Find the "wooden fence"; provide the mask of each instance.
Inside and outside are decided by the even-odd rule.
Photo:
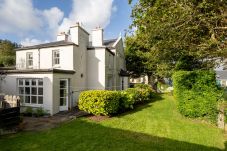
[[[9,96],[7,95],[3,97],[1,95],[0,100],[0,129],[10,128],[15,126],[19,124],[20,120],[20,98],[16,96]]]

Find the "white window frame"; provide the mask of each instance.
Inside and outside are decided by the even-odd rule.
[[[60,65],[60,50],[54,50],[52,51],[52,55],[53,63],[52,61],[53,65],[53,66],[57,66]],[[58,56],[55,56],[56,53],[58,53]]]
[[[26,54],[27,68],[33,68],[33,53],[31,52],[27,52]]]
[[[43,79],[35,78],[18,78],[17,81],[18,95],[19,95],[21,99],[21,103],[24,105],[29,106],[42,106],[44,102],[44,100]],[[29,98],[29,102],[26,102],[26,97]],[[33,98],[36,98],[36,102],[33,102]],[[26,88],[29,92],[29,93],[26,94]],[[32,90],[34,90],[35,88],[36,92]],[[28,82],[28,84],[25,83]],[[33,93],[34,92],[36,93]]]

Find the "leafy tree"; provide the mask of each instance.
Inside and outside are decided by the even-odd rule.
[[[8,40],[0,40],[0,66],[11,66],[15,65],[15,51],[14,49],[19,47],[19,45]]]
[[[138,57],[144,66],[138,71],[140,63],[136,64],[139,66],[134,66],[136,74],[152,73],[153,75],[157,75],[161,77],[167,77],[171,75],[173,71],[180,70],[211,69],[221,60],[227,56],[227,39],[226,41],[227,33],[227,1],[221,0],[139,0],[137,4],[134,7],[132,13],[133,23],[131,27],[136,28],[135,33],[126,38],[126,49],[134,58]],[[129,68],[133,63],[128,64]],[[126,57],[131,55],[127,54]]]

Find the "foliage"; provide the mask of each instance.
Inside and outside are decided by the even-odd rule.
[[[217,106],[218,100],[221,96],[222,95],[216,84],[215,72],[211,71],[179,71],[175,73],[174,72],[173,78],[174,90],[174,94],[178,101],[178,108],[181,114],[182,114],[189,117],[207,117],[214,121],[216,119],[217,113]]]
[[[10,42],[12,41],[4,40],[0,40],[0,65],[5,66],[11,66],[15,65],[15,54],[16,54],[14,49],[20,47],[18,44],[14,43]]]
[[[136,101],[135,97],[135,93],[130,93],[133,91],[128,91],[131,89],[128,89],[124,91],[119,91],[120,95],[119,106],[119,110],[120,112],[124,112],[126,110],[133,109],[134,107],[134,105]]]
[[[41,107],[40,107],[36,109],[34,114],[38,117],[39,117],[43,116],[47,114],[45,110]]]
[[[122,116],[115,117],[98,122],[92,121],[86,118],[78,118],[61,124],[55,128],[42,131],[35,131],[27,132],[23,131],[19,133],[0,137],[0,145],[2,151],[26,151],[30,150],[35,151],[54,151],[52,150],[60,151],[67,150],[84,151],[88,150],[107,151],[161,151],[222,151],[226,150],[225,145],[225,141],[223,131],[210,124],[197,120],[196,122],[180,116],[176,109],[176,101],[171,97],[167,95],[161,95],[162,99],[158,101],[141,106],[135,109],[135,112],[131,112]],[[83,141],[80,140],[84,137]]]
[[[46,115],[47,113],[42,107],[36,108],[38,109],[34,109],[31,107],[26,107],[25,112],[24,110],[23,115],[28,116],[40,117]]]
[[[137,92],[139,95],[139,100],[136,100],[142,102],[147,102],[151,100],[151,99],[154,95],[154,93],[150,86],[146,84],[137,84],[133,87],[137,90]]]
[[[24,115],[28,116],[32,116],[33,114],[33,108],[31,107],[26,107],[24,114]]]
[[[152,90],[149,85],[140,84],[135,86],[135,88],[130,88],[123,91],[117,91],[97,90],[91,90],[82,92],[79,97],[79,109],[95,115],[110,115],[116,113],[123,112],[130,109],[133,109],[135,104],[142,103],[144,103],[150,101],[154,95]]]
[[[212,69],[218,62],[214,60],[221,59],[227,56],[227,42],[226,38],[227,20],[227,1],[221,0],[213,0],[215,1],[207,0],[174,0],[176,1],[168,0],[139,0],[133,9],[132,13],[133,23],[131,27],[136,30],[130,35],[126,36],[126,50],[128,53],[126,56],[127,67],[138,74],[143,74],[147,72],[163,77],[170,77],[174,71],[183,70]],[[133,64],[129,57],[140,58],[139,62]]]
[[[95,115],[110,115],[118,112],[119,106],[119,102],[120,96],[118,92],[116,91],[98,90],[91,90],[82,92],[81,93],[79,97],[79,103],[78,105],[79,109]]]
[[[164,91],[166,91],[169,86],[170,85],[165,84],[161,82],[158,82],[157,86],[159,90]]]

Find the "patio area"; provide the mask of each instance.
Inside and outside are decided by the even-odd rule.
[[[70,121],[79,117],[88,115],[89,114],[83,111],[78,110],[80,109],[73,109],[75,110],[64,112],[60,112],[57,114],[53,116],[39,117],[25,117],[27,116],[22,117],[23,119],[22,123],[19,125],[19,129],[23,131],[40,131],[50,129],[56,127],[62,123],[65,122]]]

